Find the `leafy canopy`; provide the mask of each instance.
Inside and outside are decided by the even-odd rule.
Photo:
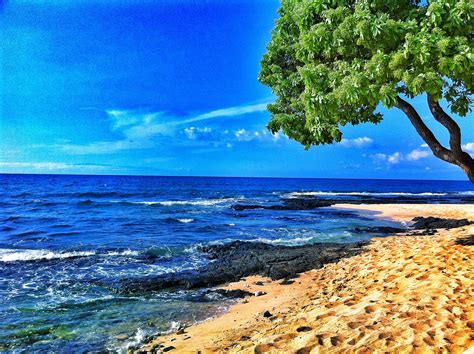
[[[423,5],[416,0],[283,0],[279,12],[280,16],[272,33],[272,39],[262,60],[259,80],[272,88],[277,98],[274,104],[268,105],[273,118],[267,127],[275,133],[281,129],[285,134],[309,148],[311,145],[328,144],[341,139],[341,126],[366,122],[379,123],[383,116],[375,110],[380,102],[389,109],[397,104],[397,95],[402,94],[411,98],[427,92],[436,100],[446,99],[452,112],[464,116],[471,110],[473,88],[472,35],[474,31],[474,2],[470,0],[435,0]]]

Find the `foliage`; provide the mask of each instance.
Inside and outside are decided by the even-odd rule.
[[[326,144],[341,140],[341,126],[366,122],[379,123],[383,116],[375,110],[380,102],[389,109],[397,104],[397,96],[401,94],[411,98],[427,92],[436,100],[446,99],[452,112],[464,117],[472,109],[473,75],[472,46],[474,27],[474,2],[470,0],[434,0],[427,3],[413,0],[282,0],[280,15],[272,34],[272,39],[262,60],[259,80],[272,88],[278,99],[268,107],[273,117],[268,127],[273,132],[281,130],[291,138],[300,142],[308,148],[312,145]]]

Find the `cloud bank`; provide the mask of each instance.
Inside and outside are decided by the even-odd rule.
[[[155,148],[163,139],[179,136],[196,141],[206,141],[222,139],[229,146],[234,141],[249,141],[271,134],[265,131],[257,132],[249,132],[244,129],[237,130],[231,134],[226,134],[207,127],[199,127],[190,124],[226,117],[237,117],[248,114],[266,111],[267,103],[259,103],[220,109],[201,114],[178,117],[168,115],[164,112],[143,112],[135,110],[127,110],[111,109],[105,111],[111,124],[111,130],[124,135],[122,139],[114,141],[98,141],[86,144],[56,144],[54,148],[59,148],[64,152],[71,155],[89,155],[94,154],[98,155],[111,154],[127,150]],[[233,139],[223,139],[233,136]],[[272,139],[277,139],[275,134]]]

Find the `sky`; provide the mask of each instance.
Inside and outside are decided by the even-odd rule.
[[[0,173],[34,173],[219,176],[428,179],[466,179],[460,169],[434,158],[405,116],[396,109],[378,108],[385,118],[380,125],[367,124],[343,128],[344,138],[339,144],[315,147],[307,151],[299,144],[280,134],[272,135],[265,127],[270,118],[265,106],[274,99],[271,90],[258,82],[259,65],[276,18],[279,4],[277,0],[80,0],[8,0],[0,6],[1,53],[0,90]],[[430,116],[424,96],[411,100],[429,126],[446,142],[448,137]],[[471,117],[459,118],[466,150],[474,154],[474,134]]]

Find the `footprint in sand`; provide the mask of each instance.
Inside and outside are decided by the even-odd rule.
[[[372,313],[376,311],[378,307],[377,305],[369,305],[364,308],[365,312],[368,314]]]
[[[256,346],[255,345],[254,352],[256,354],[265,353],[270,351],[272,348],[272,346],[268,344],[260,344]]]
[[[330,341],[333,346],[337,346],[341,344],[345,339],[346,338],[341,335],[338,335],[330,337]]]
[[[308,326],[302,326],[300,327],[299,327],[295,330],[298,332],[307,332],[312,330],[314,329]]]
[[[315,347],[313,346],[309,346],[307,347],[301,348],[296,351],[296,354],[307,354],[311,353],[311,350]]]

